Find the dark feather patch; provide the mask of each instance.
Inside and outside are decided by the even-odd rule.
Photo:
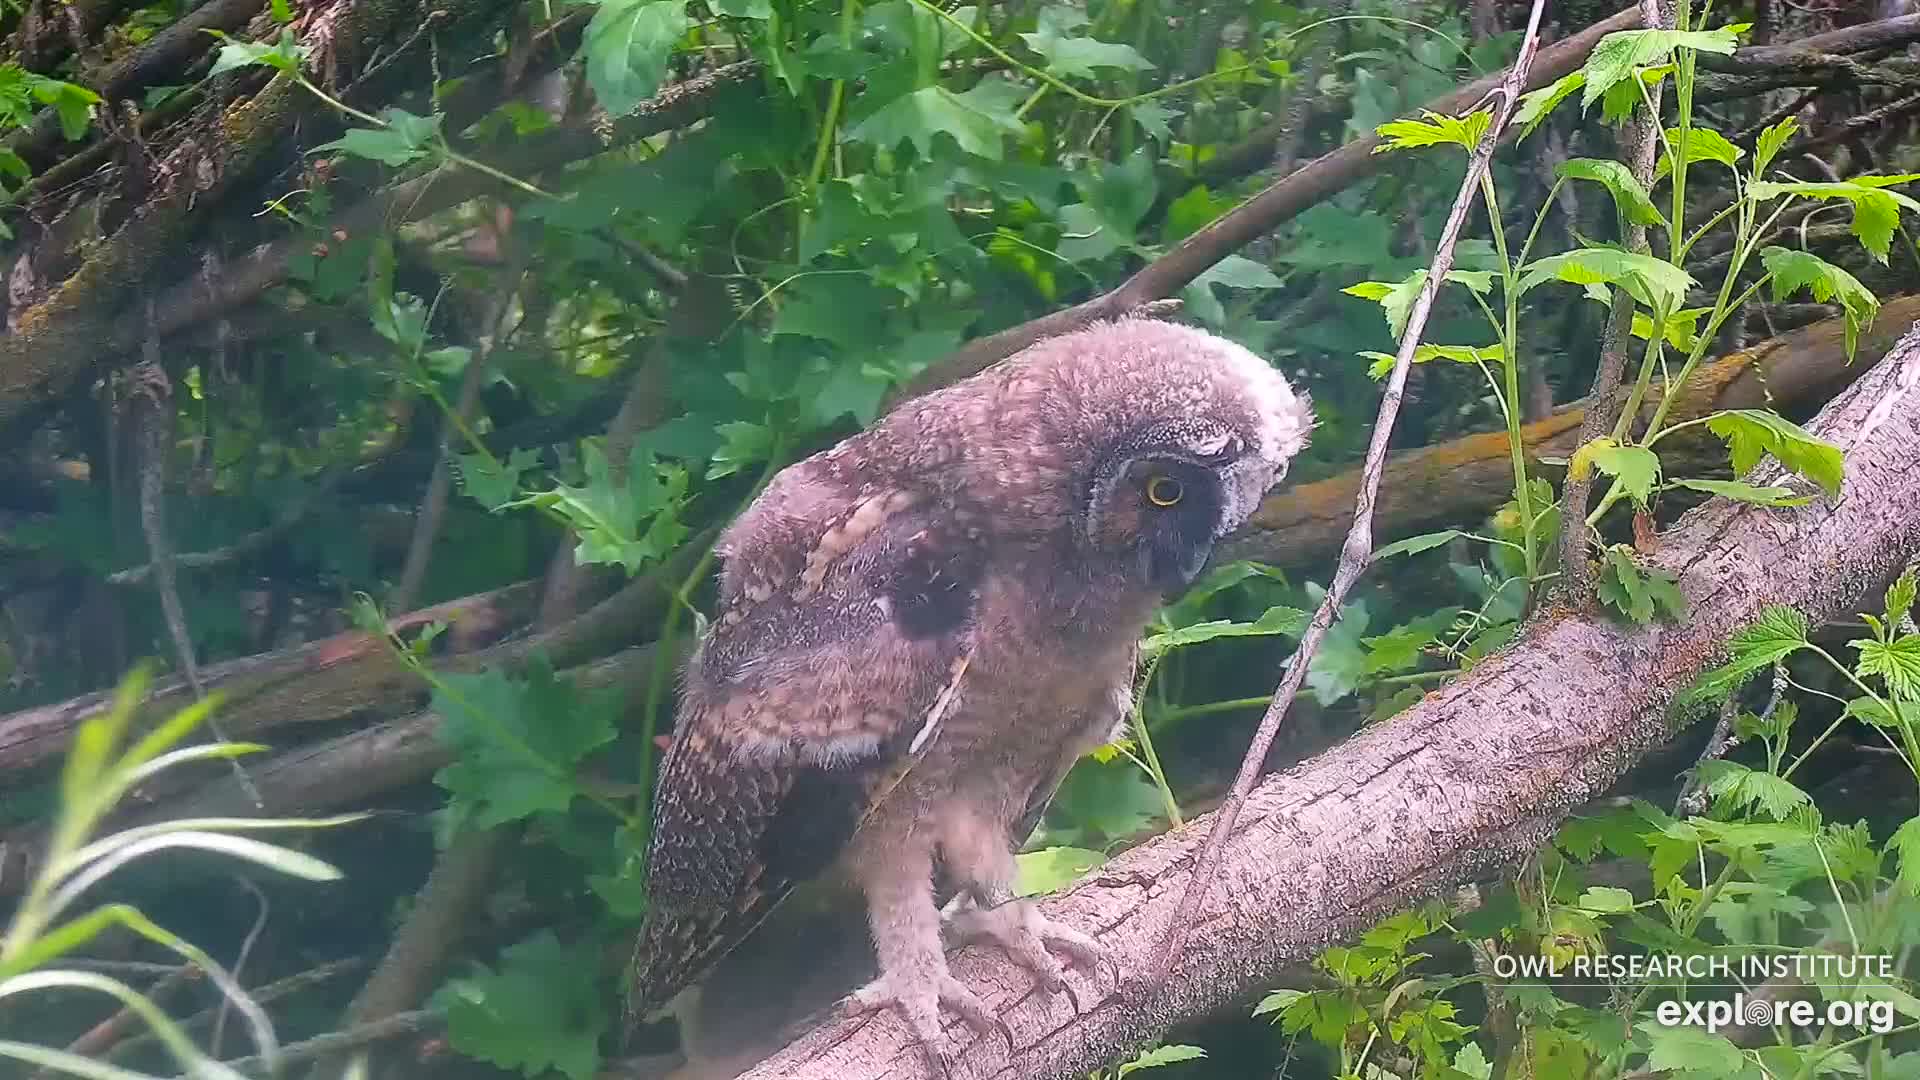
[[[877,768],[850,766],[832,769],[812,767],[800,769],[761,841],[761,857],[767,876],[796,882],[806,880],[826,870],[853,835],[866,812]]]
[[[908,639],[922,640],[954,632],[969,619],[975,600],[975,592],[983,566],[983,552],[977,542],[969,542],[951,533],[926,530],[911,538],[906,552],[897,564],[887,584],[893,619]]]

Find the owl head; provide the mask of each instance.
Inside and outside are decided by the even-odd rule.
[[[1230,341],[1194,328],[1146,319],[1125,319],[1098,324],[1039,343],[1008,363],[1005,401],[1019,403],[1003,416],[1044,417],[1042,442],[1065,454],[1060,474],[1082,558],[1120,572],[1141,588],[1165,597],[1186,589],[1205,565],[1217,541],[1244,523],[1305,445],[1314,420],[1308,402],[1268,362]]]

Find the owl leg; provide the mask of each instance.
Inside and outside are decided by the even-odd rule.
[[[1006,829],[977,825],[950,828],[942,838],[942,855],[951,871],[961,880],[976,906],[962,908],[951,915],[947,925],[960,940],[988,940],[1001,946],[1015,962],[1030,970],[1048,991],[1065,991],[1074,1001],[1076,1012],[1081,1008],[1049,946],[1093,970],[1111,961],[1105,949],[1084,932],[1044,917],[1032,900],[1015,897],[1013,888],[1016,866],[1013,853],[1005,844]]]
[[[1006,1038],[1010,1052],[1014,1046],[1011,1033],[999,1017],[949,972],[941,940],[939,914],[933,901],[930,852],[913,850],[891,860],[870,860],[860,883],[866,897],[880,977],[850,996],[854,1011],[865,1012],[891,1008],[906,1022],[936,1073],[948,1077],[954,1072],[939,1021],[939,1006],[946,1004],[980,1032],[998,1031]]]

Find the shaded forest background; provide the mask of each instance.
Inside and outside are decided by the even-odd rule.
[[[1511,4],[1017,2],[940,8],[917,0],[603,0],[599,3],[24,0],[0,9],[0,251],[8,268],[0,375],[0,892],[16,897],[37,870],[72,733],[132,666],[154,661],[156,713],[219,690],[218,731],[272,751],[141,785],[117,820],[373,809],[372,818],[300,841],[347,873],[324,886],[248,876],[188,855],[117,878],[117,890],[239,971],[289,1039],[357,1030],[399,1075],[590,1074],[614,1055],[672,1059],[670,1024],[616,1040],[621,943],[644,909],[645,790],[671,722],[673,667],[700,629],[714,534],[773,471],[868,423],[897,397],[974,371],[1049,328],[1157,303],[1268,356],[1314,397],[1315,444],[1204,587],[1162,616],[1161,633],[1228,621],[1232,633],[1190,633],[1155,673],[1145,715],[1152,742],[1081,763],[1024,864],[1036,891],[1218,803],[1296,630],[1329,579],[1380,390],[1362,354],[1396,344],[1379,307],[1342,290],[1424,268],[1461,175],[1461,157],[1368,154],[1377,126],[1441,103],[1462,111],[1513,57],[1526,10]],[[1757,2],[1712,14],[1750,25],[1734,55],[1701,55],[1697,113],[1741,147],[1786,116],[1799,121],[1778,166],[1806,182],[1920,168],[1920,16],[1902,4]],[[1498,560],[1455,539],[1373,574],[1341,615],[1271,763],[1290,764],[1403,707],[1508,641],[1523,613]],[[1770,241],[1842,265],[1887,305],[1848,366],[1838,303],[1757,294],[1721,330],[1698,402],[1809,416],[1912,324],[1920,264],[1909,215],[1876,258],[1843,207],[1811,201],[1771,224]],[[1416,366],[1395,446],[1440,447],[1390,470],[1379,539],[1500,519],[1510,486],[1501,405],[1471,363]],[[1594,109],[1563,109],[1494,161],[1510,232],[1539,216],[1549,251],[1620,238],[1616,206],[1595,187],[1553,182],[1568,158],[1617,158],[1619,128]],[[1528,293],[1520,409],[1534,458],[1556,476],[1591,385],[1609,309],[1571,289]],[[1338,1054],[1243,1010],[1181,1032],[1211,1058],[1162,1066],[1165,1075],[1336,1075]],[[1846,738],[1824,742],[1798,781],[1833,820],[1871,819],[1881,840],[1914,812],[1912,791],[1887,800],[1881,760]],[[212,998],[129,936],[105,937],[92,959],[138,977],[221,1056],[246,1053]],[[67,1000],[0,1013],[11,1035],[152,1064],[128,1030],[93,1034],[112,1008]],[[1573,2],[1549,9],[1548,44],[1584,34],[1548,82],[1639,15]],[[1450,342],[1485,335],[1472,303],[1450,295],[1427,336]],[[1682,745],[1635,782],[1670,803],[1699,745]],[[1687,257],[1708,305],[1731,255],[1709,237]],[[1458,265],[1474,271],[1495,253],[1484,213],[1475,213]],[[1731,196],[1707,173],[1693,194],[1707,216]],[[1451,1061],[1465,1032],[1430,1036]],[[1664,498],[1662,521],[1700,499]]]

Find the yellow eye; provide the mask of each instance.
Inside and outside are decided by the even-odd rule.
[[[1176,505],[1183,499],[1184,491],[1181,482],[1169,476],[1161,475],[1150,478],[1145,486],[1145,496],[1151,505],[1162,508],[1168,508]]]

